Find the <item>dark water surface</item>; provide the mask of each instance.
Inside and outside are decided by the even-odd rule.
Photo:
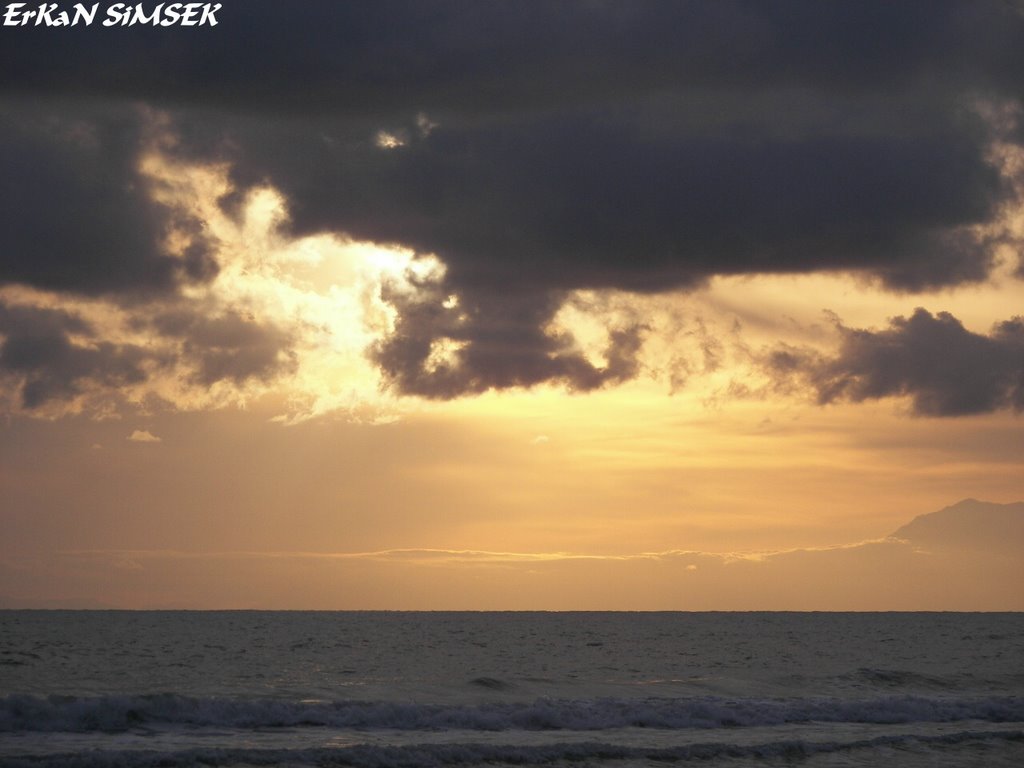
[[[645,765],[696,761],[703,765],[1024,765],[1024,614],[892,613],[504,613],[0,611],[0,765],[29,766],[328,765],[389,766],[510,764]]]

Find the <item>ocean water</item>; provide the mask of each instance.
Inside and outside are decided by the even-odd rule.
[[[0,611],[0,766],[367,766],[528,765],[661,766],[673,762],[709,766],[1024,766],[1024,614],[640,613],[170,612]]]

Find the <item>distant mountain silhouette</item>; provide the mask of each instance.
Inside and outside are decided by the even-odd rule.
[[[920,515],[891,534],[889,538],[904,540],[916,546],[932,550],[983,550],[995,553],[1019,555],[1024,554],[1024,502],[1000,504],[970,499],[965,499],[953,505],[933,513]]]

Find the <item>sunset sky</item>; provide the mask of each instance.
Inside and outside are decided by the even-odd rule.
[[[884,539],[913,518],[970,498],[1003,504],[1024,500],[1024,13],[1020,2],[357,2],[224,0],[215,27],[0,27],[0,607],[510,609],[1024,609],[1024,541],[991,552]]]

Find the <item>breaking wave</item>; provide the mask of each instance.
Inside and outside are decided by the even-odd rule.
[[[573,700],[539,699],[535,701],[453,705],[371,701],[293,701],[270,699],[199,698],[168,694],[87,697],[11,695],[0,699],[0,732],[114,732],[154,725],[242,728],[316,726],[347,728],[417,730],[598,730],[626,727],[669,729],[762,726],[804,722],[900,724],[918,722],[950,722],[972,720],[998,723],[1024,721],[1024,697],[1008,696],[965,698],[897,696],[852,700],[829,698],[772,699],[728,699],[719,697]]]
[[[753,745],[706,743],[663,748],[633,747],[594,742],[543,745],[425,744],[402,746],[380,746],[366,745],[298,750],[241,748],[195,749],[178,752],[96,752],[7,759],[4,763],[7,768],[172,768],[179,766],[276,765],[350,766],[361,768],[420,768],[433,766],[501,764],[538,765],[567,762],[589,764],[608,761],[643,760],[669,763],[695,761],[705,762],[719,758],[742,758],[796,760],[820,754],[853,753],[890,748],[956,749],[961,747],[979,750],[1024,744],[1024,731],[965,731],[951,734],[882,736],[863,740],[815,742],[800,740],[785,740]]]

